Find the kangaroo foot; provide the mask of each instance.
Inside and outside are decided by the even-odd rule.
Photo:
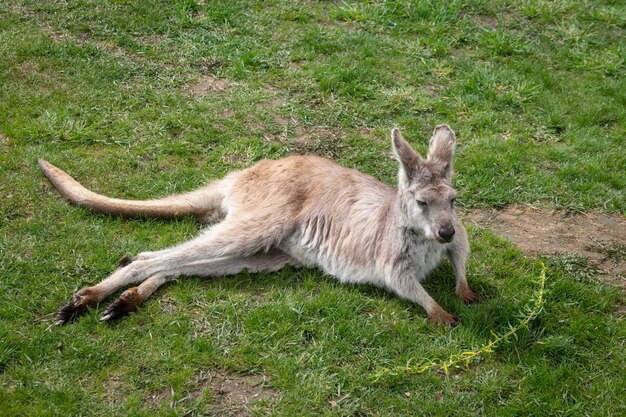
[[[449,326],[454,327],[458,326],[459,322],[459,317],[455,314],[449,313],[442,309],[440,309],[435,312],[428,315],[429,318],[432,324],[436,326],[445,325]]]
[[[467,304],[473,303],[479,300],[479,297],[473,292],[468,288],[465,288],[461,289],[456,292],[459,297]]]
[[[97,294],[92,288],[84,288],[75,294],[74,298],[60,309],[56,316],[56,325],[60,325],[65,324],[74,319],[84,314],[89,307],[95,306],[98,302]]]
[[[107,306],[100,319],[102,321],[110,321],[119,318],[128,314],[131,312],[138,310],[138,307],[142,300],[137,290],[137,286],[124,291],[118,299]]]

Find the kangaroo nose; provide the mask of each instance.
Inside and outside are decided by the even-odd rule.
[[[446,242],[450,242],[454,236],[455,232],[454,228],[451,226],[445,226],[440,228],[438,233],[441,239],[445,241]]]

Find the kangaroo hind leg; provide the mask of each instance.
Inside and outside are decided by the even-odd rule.
[[[95,306],[106,297],[120,288],[133,284],[142,282],[155,275],[163,275],[169,279],[182,275],[211,275],[210,270],[203,267],[204,263],[224,258],[247,258],[255,254],[268,253],[285,235],[284,225],[272,224],[259,230],[254,227],[256,222],[250,219],[242,219],[237,221],[224,221],[215,225],[196,238],[173,247],[159,251],[141,253],[124,266],[115,271],[107,278],[95,286],[82,289],[74,297],[71,302],[61,308],[56,318],[56,324],[63,324],[87,311],[89,307]]]
[[[198,262],[179,268],[180,275],[195,275],[207,277],[212,276],[234,275],[245,270],[252,272],[271,272],[279,270],[288,264],[295,264],[295,260],[283,252],[277,250],[266,254],[260,254],[242,258],[223,258]],[[174,279],[175,276],[162,273],[157,273],[142,282],[139,286],[127,289],[120,297],[106,308],[101,317],[100,321],[107,321],[115,319],[137,310],[140,304],[148,298],[162,285]]]

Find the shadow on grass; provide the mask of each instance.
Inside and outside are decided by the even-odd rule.
[[[258,300],[261,304],[273,298],[269,294],[278,294],[290,296],[301,295],[303,289],[315,295],[323,288],[372,301],[377,305],[382,302],[399,308],[430,326],[425,312],[420,306],[399,298],[383,289],[370,285],[344,284],[314,268],[303,268],[287,267],[278,272],[272,273],[253,273],[243,272],[236,275],[207,278],[197,277],[186,277],[163,286],[157,290],[145,304],[156,302],[170,292],[175,285],[180,285],[183,280],[207,294],[218,289],[224,295],[238,294],[245,300]],[[525,305],[525,300],[514,300],[504,297],[496,285],[484,280],[474,286],[480,298],[478,302],[468,305],[463,303],[454,293],[455,280],[449,265],[445,264],[439,267],[425,283],[425,288],[440,304],[443,308],[460,316],[461,326],[478,338],[487,339],[491,337],[493,331],[498,331],[515,322]],[[114,327],[124,322],[125,318],[113,322]],[[112,295],[106,301],[113,301],[117,295]],[[141,310],[132,314],[148,314]],[[104,302],[99,309],[108,304]]]

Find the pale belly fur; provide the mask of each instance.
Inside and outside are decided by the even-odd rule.
[[[282,249],[302,265],[308,267],[319,267],[327,274],[337,278],[344,283],[369,283],[379,286],[384,284],[392,277],[392,265],[377,265],[376,259],[370,259],[366,262],[357,264],[348,260],[330,248],[311,247],[298,236],[293,236]],[[430,239],[415,246],[408,257],[412,261],[413,271],[412,276],[421,282],[434,270],[441,261],[447,246]]]

